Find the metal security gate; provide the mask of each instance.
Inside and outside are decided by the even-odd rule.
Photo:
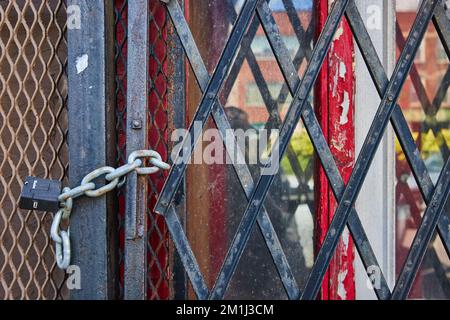
[[[41,1],[21,0],[19,1],[1,1],[0,6],[0,192],[0,299],[58,299],[67,298],[68,291],[64,284],[65,274],[57,268],[54,259],[54,250],[48,232],[53,216],[49,213],[25,212],[18,210],[17,201],[25,176],[32,174],[43,177],[67,181],[68,159],[67,133],[68,129],[67,114],[67,76],[66,3],[62,0]]]
[[[421,222],[392,292],[381,272],[378,286],[373,287],[378,299],[405,299],[408,295],[429,243],[436,230],[449,254],[449,222],[444,213],[450,190],[450,160],[447,159],[436,184],[432,182],[397,101],[427,27],[432,21],[445,51],[449,57],[450,26],[443,1],[433,0],[422,1],[411,30],[405,42],[392,76],[388,79],[365,27],[354,1],[336,0],[333,4],[326,22],[316,43],[303,76],[299,78],[287,48],[282,40],[267,1],[248,0],[244,1],[213,73],[209,75],[178,1],[164,1],[202,94],[188,133],[189,139],[185,139],[178,155],[179,162],[174,164],[155,206],[155,211],[164,217],[171,236],[196,296],[200,299],[220,299],[224,298],[255,224],[258,226],[279,274],[279,279],[290,299],[315,299],[319,292],[322,281],[345,226],[349,228],[355,246],[370,277],[373,266],[381,270],[355,209],[354,205],[386,127],[391,122],[427,206]],[[279,143],[270,153],[281,160],[296,126],[301,117],[338,203],[333,219],[304,286],[299,287],[278,239],[277,234],[263,205],[275,176],[271,174],[261,176],[254,182],[247,166],[234,166],[241,185],[248,202],[230,246],[211,288],[207,283],[184,230],[182,222],[174,208],[178,189],[182,185],[188,161],[200,136],[193,126],[195,122],[205,125],[211,115],[224,138],[225,130],[231,128],[219,98],[224,82],[237,60],[236,56],[239,49],[245,47],[243,40],[254,20],[261,24],[291,94],[292,102],[284,117],[280,132]],[[345,15],[375,85],[382,100],[348,182],[344,183],[308,98],[339,24]]]
[[[167,133],[169,124],[169,112],[168,108],[169,94],[169,79],[168,61],[169,39],[166,14],[163,6],[157,1],[151,1],[129,4],[128,0],[117,0],[115,4],[115,21],[116,109],[116,119],[118,166],[126,163],[127,151],[148,144],[166,159],[168,155]],[[163,219],[152,212],[156,197],[165,179],[164,173],[150,176],[147,181],[141,181],[139,186],[133,185],[124,192],[119,190],[118,197],[119,233],[120,297],[124,297],[124,281],[141,284],[133,287],[141,296],[145,296],[149,299],[169,299],[169,282],[170,246],[167,231]],[[126,230],[126,216],[135,208],[126,208],[126,205],[134,201],[142,202],[141,213],[147,222],[146,229],[148,234],[140,240],[143,252],[133,252],[126,256],[125,250],[127,241]],[[130,37],[128,32],[129,22],[128,16],[134,17],[135,12],[129,10],[137,10],[141,12],[147,12],[146,19],[146,26],[139,26],[142,32],[148,32],[147,36],[139,44],[146,53],[147,69],[138,64],[133,64],[129,49]],[[138,68],[143,72],[142,77],[148,77],[149,82],[147,87],[135,88],[142,91],[131,94],[141,94],[145,101],[141,106],[135,105],[127,105],[127,94],[130,85],[134,87],[135,79],[130,77],[129,67],[132,73]],[[141,269],[139,274],[131,271],[125,264],[126,258],[131,259],[131,255],[138,259],[137,264]],[[141,194],[142,198],[134,199],[137,188],[148,187],[148,196]],[[139,116],[131,118],[131,131],[127,123],[127,116],[135,112],[142,112]],[[137,132],[141,132],[140,136],[135,136]]]
[[[412,23],[408,34],[401,16],[396,23],[397,62],[392,71],[386,64],[385,53],[377,53],[379,42],[372,37],[378,9],[370,5],[365,12],[359,11],[362,0],[153,0],[23,1],[0,3],[0,192],[0,298],[47,299],[317,299],[356,299],[358,274],[362,270],[364,283],[378,299],[422,298],[432,273],[438,276],[439,297],[450,297],[449,145],[450,137],[449,61],[450,21],[445,0],[425,0],[403,15]],[[55,267],[53,243],[48,235],[52,215],[16,210],[22,180],[28,175],[57,179],[71,187],[78,186],[88,172],[104,166],[122,167],[135,150],[155,149],[172,166],[170,171],[160,171],[150,176],[131,171],[117,191],[98,198],[77,198],[70,218],[71,264],[80,270],[80,288],[67,288],[66,275]],[[373,183],[392,186],[383,191],[385,198],[395,199],[395,224],[396,234],[390,236],[399,258],[393,268],[385,268],[387,251],[381,251],[366,223],[367,213],[358,204]],[[381,99],[373,118],[362,118],[371,125],[367,135],[358,123],[369,109],[358,97],[358,58],[374,88],[370,100]],[[372,175],[380,167],[376,151],[388,149],[383,139],[391,124],[398,141],[391,157],[385,157],[396,170],[388,183],[384,172],[378,182]],[[424,43],[441,47],[436,55],[442,77],[430,84]],[[204,161],[202,151],[205,140],[225,148],[225,153],[209,149],[219,163]],[[410,99],[423,110],[423,122],[404,106]],[[255,151],[250,146],[260,144],[264,133],[269,136],[267,146]],[[240,132],[254,132],[242,137],[248,146],[240,148]],[[354,140],[365,136],[359,152]],[[359,256],[363,266],[354,265]],[[251,162],[259,155],[264,161]],[[428,35],[432,27],[437,36]]]

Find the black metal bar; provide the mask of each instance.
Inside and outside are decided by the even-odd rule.
[[[275,121],[280,120],[279,112],[278,111],[278,107],[275,101],[272,96],[268,86],[265,80],[262,72],[259,66],[256,58],[253,52],[249,51],[246,56],[246,59],[255,80],[255,82],[261,95],[265,105],[271,117],[275,117]]]
[[[128,54],[127,75],[128,88],[127,93],[127,126],[126,133],[127,139],[126,143],[128,156],[132,151],[148,149],[148,117],[147,113],[148,107],[148,67],[149,47],[148,43],[149,25],[149,2],[145,0],[135,0],[128,3]],[[125,230],[124,265],[124,298],[128,300],[146,300],[147,290],[147,195],[148,181],[146,176],[139,176],[134,172],[127,176],[126,189]]]
[[[186,106],[186,69],[184,49],[179,37],[175,29],[171,29],[169,34],[170,54],[170,59],[173,65],[172,75],[169,79],[170,83],[168,87],[170,91],[168,105],[173,107],[173,119],[172,121],[173,129],[182,129],[186,128],[186,109],[178,106]],[[173,259],[173,298],[176,300],[186,300],[188,297],[188,277],[178,250],[174,250]],[[184,231],[186,231],[187,211],[186,196],[186,181],[184,180],[181,184],[178,191],[176,203],[174,207]],[[178,0],[181,11],[185,9],[184,0]]]
[[[312,40],[313,32],[315,23],[313,19],[308,27],[305,33],[305,37],[303,42],[299,40],[300,45],[295,55],[293,60],[293,64],[297,73],[304,59],[309,62],[311,57],[310,48],[310,44]],[[281,89],[277,102],[280,103],[284,103],[288,96],[290,91],[287,83],[284,83]],[[307,46],[307,48],[304,48],[303,45]]]
[[[249,54],[253,54],[250,49],[253,40],[260,25],[259,19],[254,19],[242,41],[241,47],[239,51],[229,75],[225,83],[223,91],[223,96],[228,97],[236,80],[243,63]],[[311,49],[309,45],[312,39],[313,31],[313,22],[308,27],[305,32],[300,24],[297,25],[303,30],[301,31],[296,31],[300,45],[298,50],[294,59],[294,64],[298,70],[305,57],[308,61],[311,54]],[[287,98],[289,90],[286,85],[283,85],[276,103],[284,103]],[[230,19],[234,19],[236,14],[234,10],[231,13]],[[292,14],[292,12],[288,11],[288,15]],[[289,20],[295,20],[295,17],[291,18]],[[266,0],[268,3],[270,0]],[[303,46],[304,43],[307,46]]]
[[[414,63],[410,71],[409,75],[411,79],[412,84],[425,112],[427,114],[431,112],[431,104],[426,92],[426,90],[423,84],[419,73]],[[399,25],[398,20],[396,23],[396,42],[398,47],[400,51],[403,51],[405,44],[405,39],[403,35],[402,31]]]
[[[286,102],[289,90],[285,82],[276,101],[272,97],[256,58],[250,47],[252,41],[260,24],[259,19],[254,19],[248,31],[244,37],[241,47],[224,87],[222,97],[226,99],[229,95],[238,75],[243,62],[246,59],[270,116],[265,128],[270,130],[282,123],[277,104]],[[293,147],[289,145],[287,152],[288,159],[292,169],[299,183],[298,190],[303,193],[312,192],[305,181],[303,171],[295,154]],[[298,69],[305,56],[307,50],[303,50],[303,46],[300,46],[297,55],[296,64]],[[306,34],[303,30],[298,34],[300,43],[305,42],[309,43],[311,39],[311,33]],[[232,3],[228,0],[230,11],[230,20],[234,20],[237,14]],[[307,202],[311,212],[313,212],[313,207],[310,201]],[[301,24],[297,25],[302,28]]]
[[[248,54],[251,50],[251,45],[255,36],[260,25],[258,19],[253,19],[242,41],[241,46],[230,71],[229,75],[224,84],[223,89],[222,96],[225,97],[229,96],[243,64]],[[233,16],[238,14],[234,10],[231,11],[231,15],[230,19],[233,19]]]
[[[266,35],[268,39],[276,58],[281,70],[286,72],[282,72],[286,82],[289,86],[293,94],[295,93],[295,89],[297,89],[300,79],[295,68],[294,67],[290,58],[289,52],[285,45],[283,40],[280,34],[276,23],[272,15],[272,13],[267,3],[265,2],[260,2],[257,8],[257,12]]]
[[[434,14],[433,19],[433,23],[435,27],[437,33],[443,45],[443,47],[448,57],[450,57],[450,22],[445,9],[444,5],[444,1],[441,1],[436,8]]]
[[[200,105],[195,114],[187,136],[183,142],[175,164],[173,165],[168,178],[165,184],[155,207],[155,211],[161,214],[165,214],[182,179],[189,159],[200,137],[201,132],[195,129],[195,124],[200,122],[203,128],[217,99],[220,89],[231,67],[233,60],[241,42],[244,34],[254,14],[257,2],[257,0],[246,0],[241,10],[238,18],[227,43],[222,53],[215,71],[209,82],[206,90],[202,97]],[[190,62],[196,64],[201,62]]]
[[[444,2],[440,2],[440,4],[436,8],[435,13],[433,17],[433,23],[438,34],[439,38],[448,57],[450,57],[450,21],[446,13],[444,6]],[[434,116],[438,111],[441,106],[441,104],[446,95],[448,88],[450,84],[450,66],[449,66],[443,78],[439,87],[432,105],[434,113],[427,113],[427,115]],[[450,154],[449,148],[445,142],[445,138],[439,129],[436,133],[433,125],[431,127],[438,141],[441,140],[444,144],[440,144],[439,147],[444,158],[447,158]]]
[[[290,298],[294,299],[299,296],[299,289],[281,246],[281,244],[278,238],[268,215],[264,208],[258,219],[258,223],[260,230],[270,252],[287,293]],[[192,35],[187,27],[183,14],[179,5],[175,2],[171,2],[166,5],[178,34],[183,40],[182,44],[184,48],[189,61],[202,61],[199,52],[196,47]],[[250,171],[243,161],[237,161],[233,166],[245,193],[249,198],[253,185],[253,180]],[[220,104],[220,102],[216,102],[212,111],[213,118],[220,132],[221,136],[225,142],[227,131],[230,138],[231,128],[223,108]],[[201,90],[205,89],[207,85],[209,77],[204,63],[198,63],[192,66],[195,76]],[[233,146],[230,147],[236,150],[238,158],[243,159],[241,151]],[[233,143],[236,139],[232,137]],[[231,145],[225,145],[227,148]]]
[[[180,222],[176,212],[172,206],[170,206],[167,211],[165,218],[170,234],[171,232],[172,239],[178,251],[180,258],[192,285],[194,291],[198,299],[202,300],[206,300],[209,294],[208,288],[199,267],[184,231],[183,227]]]
[[[282,123],[277,104],[285,102],[288,96],[289,89],[286,89],[285,82],[276,101],[272,97],[256,58],[254,54],[250,49],[251,43],[255,36],[260,24],[259,19],[254,19],[242,41],[241,47],[230,73],[224,86],[222,97],[226,99],[229,95],[238,75],[243,62],[246,59],[270,116],[265,128],[270,130]],[[288,159],[294,173],[299,183],[298,189],[305,191],[309,188],[302,178],[303,172],[299,164],[292,146],[288,146],[287,153]],[[299,67],[306,53],[301,45],[298,50],[299,56],[297,63]],[[232,3],[228,0],[230,8],[230,21],[236,18],[237,14]],[[303,40],[308,41],[304,31],[298,33],[300,44]],[[313,209],[309,201],[308,205],[313,213]]]
[[[258,226],[268,248],[287,294],[290,299],[297,299],[300,295],[300,290],[288,262],[270,218],[264,206],[257,218]],[[238,161],[233,166],[246,196],[249,200],[254,187],[254,183],[251,174],[247,165],[240,165],[245,161]],[[227,133],[230,138],[231,136],[230,132],[231,127],[228,122],[223,108],[216,104],[213,110],[213,115],[222,138],[225,140]],[[243,156],[238,147],[233,145],[227,145],[228,148],[233,148],[238,153],[237,158],[243,159]]]
[[[302,39],[308,39],[307,33],[306,33],[298,16],[297,11],[292,1],[293,0],[282,0],[284,6],[286,10],[287,15],[299,42],[300,47],[304,53],[305,57],[311,56],[312,51],[309,45],[309,42],[302,43]]]
[[[68,43],[69,131],[70,186],[77,186],[88,172],[110,163],[111,157],[110,150],[115,141],[111,140],[112,133],[108,132],[110,115],[114,113],[114,67],[112,32],[114,21],[114,13],[112,3],[98,0],[86,1],[69,0],[67,5],[76,5],[80,8],[82,29],[68,29]],[[70,299],[79,300],[90,299],[99,300],[114,299],[116,295],[116,276],[114,267],[115,255],[111,248],[111,240],[114,235],[114,213],[109,207],[107,197],[95,198],[79,198],[74,207],[71,220],[72,264],[78,266],[81,272],[81,289],[72,291]]]
[[[348,0],[337,0],[334,4],[329,16],[325,25],[324,30],[319,38],[304,77],[295,94],[291,105],[286,116],[286,119],[281,129],[278,146],[272,151],[280,151],[278,152],[272,152],[271,159],[273,154],[279,154],[278,163],[281,159],[297,124],[310,92],[317,77],[333,36],[348,4]],[[262,175],[257,183],[253,193],[226,257],[211,295],[211,299],[218,299],[222,298],[229,283],[248,240],[253,226],[256,220],[258,213],[261,208],[270,185],[275,175]]]
[[[278,108],[278,103],[283,103],[287,99],[288,95],[283,93],[283,87],[279,96],[275,102],[266,83],[263,75],[256,58],[250,47],[252,41],[260,24],[259,19],[254,19],[248,31],[244,37],[242,43],[240,50],[225,84],[222,97],[226,99],[229,95],[238,75],[243,62],[246,59],[270,116],[265,128],[270,130],[282,123]],[[303,173],[292,147],[291,145],[287,150],[288,160],[299,183],[299,188],[304,190],[309,189],[307,184],[303,183],[302,174]],[[228,2],[230,9],[230,20],[234,20],[237,14],[230,0]],[[304,30],[299,35],[299,42],[303,39],[307,40],[306,36],[304,36]],[[300,45],[299,52],[304,53],[305,52]],[[301,58],[303,61],[304,54],[302,54]],[[301,25],[298,26],[302,29]],[[301,61],[297,64],[300,65]]]
[[[420,157],[420,153],[410,132],[408,124],[403,114],[399,105],[396,105],[391,118],[391,122],[402,147],[425,203],[429,204],[434,187],[433,183],[424,162]],[[349,24],[352,29],[353,33],[358,32],[358,37],[355,38],[366,64],[375,86],[381,98],[385,94],[389,81],[376,51],[364,26],[364,23],[353,0],[348,6],[346,14]],[[450,241],[450,235],[448,217],[442,216],[438,229],[445,248],[449,253]],[[436,12],[438,12],[439,6],[436,6]]]
[[[434,116],[438,111],[440,107],[440,103],[444,98],[448,88],[448,79],[444,78],[441,82],[440,87],[432,104],[427,95],[426,90],[421,80],[421,78],[415,64],[413,64],[410,71],[410,75],[411,81],[421,103],[423,109],[426,115],[430,116]],[[396,36],[397,44],[400,50],[403,50],[405,40],[403,36],[402,32],[398,23],[396,25]],[[436,138],[445,141],[445,139],[442,135],[441,131],[437,128],[435,124],[430,124],[430,126],[426,126],[424,131],[430,129],[432,130]],[[444,158],[448,157],[449,153],[449,149],[445,143],[443,144],[439,144],[438,146]],[[447,70],[446,74],[450,74],[450,66]],[[427,123],[427,120],[424,121]]]
[[[441,279],[440,284],[446,296],[450,295],[450,279],[447,278],[444,266],[443,267],[441,263],[435,247],[431,245],[426,253],[428,256],[429,261],[429,265],[434,269],[435,274],[438,279]],[[410,205],[411,211],[413,210],[417,212],[420,212],[419,206],[415,202],[414,198],[414,194],[409,187],[407,181],[398,181],[398,185],[402,184],[401,193],[406,198]],[[421,218],[420,214],[412,214],[411,217],[414,224],[418,227],[421,223]],[[429,242],[435,242],[432,238]],[[442,219],[438,220],[441,221]],[[427,257],[424,258],[427,259]]]
[[[448,158],[439,178],[432,197],[430,205],[427,208],[422,219],[422,223],[417,231],[406,260],[403,266],[393,291],[392,299],[406,299],[411,288],[414,280],[435,230],[449,195],[450,191],[450,158]]]
[[[313,144],[325,171],[336,199],[339,203],[345,188],[345,185],[334,160],[330,149],[326,141],[311,105],[307,103],[303,112],[302,117]],[[281,70],[292,93],[294,94],[300,80],[291,61],[289,59],[288,52],[281,38],[280,33],[273,18],[269,6],[265,3],[260,3],[257,11],[266,34],[274,52]],[[349,230],[353,237],[357,249],[360,254],[363,264],[367,271],[369,266],[375,266],[381,269],[355,209],[352,209],[348,223]],[[388,299],[391,293],[383,274],[381,272],[380,284],[380,288],[374,288],[375,292],[380,299]]]
[[[436,113],[439,108],[440,108],[442,103],[446,96],[450,83],[450,67],[449,67],[444,75],[444,76],[437,91],[432,103],[432,110],[436,110]],[[447,155],[448,153],[448,146],[447,148]]]
[[[431,0],[422,2],[413,26],[399,60],[377,112],[348,183],[345,191],[336,211],[321,249],[318,254],[309,278],[302,298],[307,299],[315,299],[319,291],[322,280],[328,266],[352,208],[361,188],[386,127],[394,110],[398,96],[410,69],[414,58],[421,40],[432,17],[434,8],[439,0]],[[354,33],[355,37],[358,38],[358,33]]]
[[[428,256],[431,262],[431,265],[434,270],[437,279],[440,279],[440,285],[442,289],[443,293],[446,298],[450,297],[450,280],[447,275],[447,267],[442,264],[436,250],[431,250],[427,251]]]

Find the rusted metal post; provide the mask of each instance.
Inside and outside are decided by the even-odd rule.
[[[354,108],[355,83],[353,62],[354,54],[352,34],[346,21],[342,21],[338,28],[318,78],[315,91],[315,103],[317,116],[336,162],[341,175],[346,183],[352,171],[355,159]],[[337,299],[350,300],[355,299],[354,270],[353,264],[354,256],[353,243],[347,228],[344,232],[328,271],[323,280],[320,298],[326,300],[333,300]],[[325,173],[319,161],[316,161],[315,185],[316,201],[316,239],[317,247],[320,248],[337,207],[336,201]],[[328,11],[333,1],[329,0],[316,0],[315,7],[316,12],[317,34],[322,30],[328,15]]]

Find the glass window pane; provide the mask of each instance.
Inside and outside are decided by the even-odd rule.
[[[450,105],[448,99],[448,86],[449,82],[446,75],[449,67],[449,60],[432,22],[427,30],[416,57],[414,64],[400,96],[399,102],[433,183],[436,183],[445,162],[449,156],[450,136]],[[419,188],[414,178],[398,141],[396,147],[397,155],[396,168],[397,172],[396,201],[396,255],[397,275],[401,270],[425,211],[426,205]],[[450,299],[450,261],[438,236],[434,235],[409,296],[410,299]],[[402,40],[399,36],[406,38],[416,17],[419,1],[398,0],[396,16],[397,20],[397,26],[400,30],[397,34],[397,52],[399,56]],[[447,204],[444,214],[449,214],[450,209]]]
[[[257,25],[248,29],[234,62],[236,66],[231,69],[219,94],[221,103],[233,131],[238,136],[239,149],[245,157],[248,171],[255,182],[261,175],[261,169],[292,100],[289,90],[262,27]],[[187,216],[187,231],[189,240],[209,287],[213,285],[247,206],[247,200],[239,179],[234,170],[232,163],[216,163],[209,165],[204,162],[188,165],[186,182]],[[298,283],[303,285],[313,262],[313,244],[314,218],[313,148],[305,129],[300,123],[290,144],[291,155],[283,159],[264,204]],[[256,224],[225,296],[228,299],[288,299],[275,265],[261,233]],[[243,1],[221,0],[210,1],[198,0],[189,0],[189,24],[201,54],[210,73],[214,71],[222,51],[231,32],[236,16],[242,5]],[[300,39],[291,24],[290,19],[282,1],[271,1],[270,5],[282,37],[293,60],[306,47],[312,48],[312,39]],[[201,99],[201,92],[191,69],[189,69],[187,97],[189,118],[191,119]],[[294,14],[306,32],[311,23],[312,1],[292,1],[295,5]],[[294,61],[301,77],[307,61],[303,58]],[[208,143],[200,143],[197,152],[204,161]],[[216,124],[211,119],[206,129],[217,129]],[[222,160],[227,160],[225,151]]]

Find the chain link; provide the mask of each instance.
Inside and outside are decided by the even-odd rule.
[[[132,172],[136,172],[139,175],[150,175],[162,170],[170,170],[170,165],[162,161],[160,154],[152,150],[138,150],[129,155],[128,163],[116,169],[112,167],[107,166],[96,169],[85,176],[82,180],[80,186],[73,188],[64,188],[62,193],[58,199],[61,204],[61,208],[54,216],[51,228],[51,237],[55,244],[55,249],[56,259],[58,267],[65,270],[70,266],[71,256],[70,229],[64,230],[61,229],[61,222],[65,221],[68,226],[73,204],[73,199],[83,196],[94,198],[102,196],[111,191],[124,185],[126,181],[126,176]],[[107,184],[97,189],[96,184],[92,181],[104,175]],[[147,167],[143,167],[146,159],[153,166]]]

